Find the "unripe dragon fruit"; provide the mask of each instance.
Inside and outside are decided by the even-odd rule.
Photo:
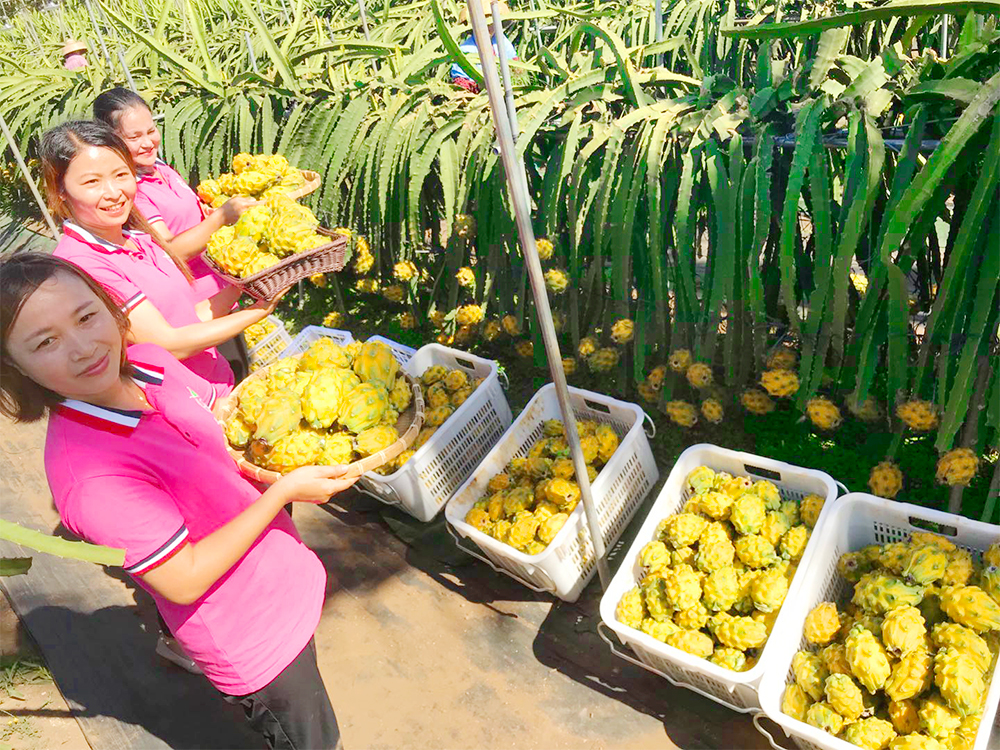
[[[995,602],[1000,603],[1000,567],[994,566],[990,566],[984,569],[980,577],[979,585]]]
[[[1000,541],[991,544],[983,554],[983,565],[1000,567]]]

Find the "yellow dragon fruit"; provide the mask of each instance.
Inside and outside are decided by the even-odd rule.
[[[937,740],[924,734],[916,733],[913,733],[898,737],[890,743],[890,750],[950,750]]]
[[[913,606],[902,606],[889,611],[886,615],[881,628],[883,645],[891,655],[898,657],[903,653],[922,646],[926,644],[926,632],[925,621],[919,609]]]
[[[699,631],[691,630],[680,630],[667,637],[666,643],[671,646],[696,656],[706,659],[710,657],[714,650],[714,644],[711,638],[707,635]]]
[[[263,403],[257,416],[254,437],[250,450],[254,456],[263,456],[275,446],[279,440],[296,430],[302,418],[300,398],[294,391],[285,390],[272,393]]]
[[[963,718],[979,712],[986,693],[986,688],[982,672],[971,657],[964,652],[949,646],[939,650],[934,657],[934,683],[951,709]]]
[[[695,493],[700,495],[712,489],[716,478],[715,472],[710,468],[706,466],[699,466],[690,472],[685,480],[686,485],[692,489]]]
[[[700,543],[699,548],[694,558],[696,567],[702,572],[710,573],[721,568],[732,566],[735,556],[735,548],[732,543],[727,540],[721,540],[708,544]]]
[[[756,578],[752,587],[751,596],[755,608],[762,612],[768,613],[777,611],[784,602],[788,589],[788,581],[780,568],[775,567],[765,570]]]
[[[309,428],[302,428],[294,431],[277,440],[266,456],[266,468],[276,472],[286,473],[302,466],[314,465],[321,454],[325,436],[323,432]]]
[[[867,750],[884,750],[889,747],[891,741],[896,738],[897,734],[892,724],[888,721],[874,717],[868,717],[847,725],[843,731],[843,739],[847,742]]]
[[[302,413],[307,422],[315,428],[330,428],[337,419],[340,406],[344,397],[354,386],[346,375],[356,380],[350,371],[339,369],[325,369],[312,375],[302,394]]]
[[[991,566],[1000,567],[1000,541],[998,541],[989,546],[983,554],[983,564],[986,566]]]
[[[781,496],[777,487],[771,482],[764,480],[760,480],[753,483],[750,491],[764,501],[765,506],[768,511],[778,511],[781,503]]]
[[[545,272],[544,277],[545,284],[549,292],[555,295],[561,294],[565,292],[569,284],[569,277],[565,271],[557,268],[553,268]]]
[[[785,397],[790,396],[797,392],[799,388],[799,378],[793,371],[786,369],[772,369],[763,372],[761,378],[761,384],[768,393],[774,397]]]
[[[804,636],[809,643],[820,645],[825,645],[831,642],[837,634],[841,627],[840,615],[834,602],[821,602],[810,611],[805,620],[804,627]]]
[[[821,658],[816,654],[802,650],[795,654],[792,661],[792,670],[796,684],[814,701],[821,701],[824,696],[825,682],[829,673]]]
[[[920,727],[919,718],[916,705],[913,700],[903,700],[901,701],[890,701],[887,707],[887,714],[894,727],[898,734],[902,735],[913,734],[920,731]]]
[[[797,525],[788,530],[782,537],[778,546],[778,550],[783,558],[790,561],[796,561],[801,559],[810,537],[810,531],[805,525]]]
[[[666,403],[665,410],[672,421],[680,426],[688,428],[693,426],[697,423],[698,413],[694,406],[688,402],[681,400],[674,400]]]
[[[873,494],[883,498],[894,499],[902,488],[903,478],[902,472],[896,464],[890,461],[882,461],[873,468],[870,474],[868,484]]]
[[[639,590],[639,586],[634,586],[623,594],[615,610],[615,618],[621,623],[637,630],[642,623],[643,618],[646,616],[646,608],[642,601],[642,594]]]
[[[378,424],[389,406],[388,396],[385,390],[370,383],[362,383],[343,397],[338,413],[338,420],[346,429],[355,434],[359,433]]]
[[[979,582],[980,587],[997,603],[1000,604],[1000,567],[994,566],[989,566],[982,571]]]
[[[674,548],[689,546],[696,542],[708,524],[707,519],[692,513],[681,513],[668,518],[663,526],[662,535]]]
[[[933,544],[915,545],[911,550],[904,564],[902,574],[908,580],[920,585],[928,585],[942,577],[948,563],[948,557],[945,551]]]
[[[726,647],[716,647],[712,655],[709,660],[714,664],[733,671],[740,672],[745,670],[746,666],[746,656],[744,652],[737,649]]]
[[[665,643],[670,636],[680,631],[680,629],[676,624],[669,620],[665,621],[660,621],[650,617],[646,617],[642,621],[639,627],[641,631],[660,641]]]
[[[351,463],[354,458],[354,437],[348,433],[339,432],[335,433],[328,433],[325,438],[322,451],[316,462],[317,464],[333,466],[345,465]]]
[[[690,351],[686,349],[679,349],[672,352],[668,360],[668,364],[671,370],[680,373],[685,373],[692,363],[692,356]]]
[[[704,388],[712,384],[713,380],[713,374],[710,366],[703,363],[695,363],[688,367],[685,374],[688,381],[694,388]]]
[[[932,695],[921,701],[918,713],[921,728],[930,736],[940,740],[946,740],[960,725],[963,718],[949,708],[942,696]]]
[[[793,369],[797,363],[797,356],[794,350],[782,345],[767,357],[766,363],[767,369]]]
[[[936,409],[930,402],[918,400],[901,403],[896,410],[896,414],[907,426],[916,431],[928,431],[937,427],[939,421]]]
[[[763,645],[767,638],[767,630],[765,624],[750,617],[740,616],[734,616],[724,613],[719,613],[708,620],[708,628],[719,642],[726,646],[743,651]]]
[[[231,446],[238,449],[242,449],[246,448],[253,436],[253,426],[247,423],[243,416],[237,411],[228,420],[225,427],[225,434],[228,441]]]
[[[703,417],[709,422],[713,424],[719,424],[723,421],[724,415],[724,409],[722,404],[718,399],[712,398],[708,398],[701,402],[700,410]]]
[[[263,406],[269,395],[270,389],[266,380],[259,378],[245,380],[238,391],[238,413],[248,425],[254,426]]]
[[[962,652],[971,658],[981,672],[986,672],[992,662],[992,654],[986,641],[973,630],[957,623],[943,622],[935,625],[931,630],[930,637],[935,647],[939,649],[952,648]]]
[[[820,651],[820,655],[823,662],[830,674],[843,674],[851,676],[852,674],[849,663],[846,657],[846,647],[841,643],[832,643]]]
[[[551,543],[567,521],[569,517],[567,513],[561,512],[557,512],[541,521],[538,531],[538,537],[543,543],[547,544]],[[535,510],[537,515],[538,509]]]
[[[871,614],[881,615],[896,607],[909,605],[914,607],[921,601],[923,590],[920,586],[909,586],[899,579],[880,572],[874,571],[861,577],[855,588],[852,602]]]
[[[829,703],[823,702],[819,702],[811,705],[808,709],[806,715],[806,723],[816,727],[836,736],[840,733],[844,726],[845,720]]]
[[[853,674],[871,694],[882,688],[892,672],[889,660],[880,642],[866,628],[855,626],[845,640],[846,655]]]
[[[640,583],[640,588],[647,611],[652,618],[661,621],[672,620],[675,609],[669,603],[666,596],[666,581],[661,573],[657,572],[646,576]]]
[[[729,520],[740,534],[757,534],[764,522],[766,514],[764,501],[755,494],[745,493],[734,502],[731,509]]]
[[[698,501],[701,512],[710,517],[717,520],[727,520],[730,515],[732,505],[734,501],[732,497],[725,493],[710,490],[702,494],[698,494]]]
[[[731,567],[726,567],[710,572],[703,584],[703,602],[708,610],[715,611],[728,611],[736,601],[739,591],[739,585],[736,571]]]
[[[793,682],[786,686],[783,696],[781,709],[783,713],[799,721],[805,721],[807,711],[812,702],[810,697],[797,683]]]
[[[861,690],[850,676],[843,674],[832,674],[825,679],[824,690],[827,702],[841,715],[849,721],[856,721],[861,715],[864,710],[864,704]]]
[[[233,228],[236,237],[246,237],[258,244],[263,240],[268,223],[271,217],[271,211],[266,205],[255,205],[247,209],[239,218]]]
[[[699,630],[705,626],[710,616],[708,611],[699,601],[695,605],[687,609],[676,612],[674,617],[674,621],[680,628],[690,630]]]
[[[759,415],[765,415],[771,413],[775,408],[775,404],[767,394],[756,388],[745,390],[740,396],[740,400],[745,409],[752,414]]]
[[[777,562],[777,556],[773,546],[759,535],[751,534],[738,538],[734,544],[737,556],[744,565],[753,568],[762,568]]]
[[[361,348],[354,360],[354,372],[365,382],[378,386],[387,391],[393,387],[399,368],[399,364],[388,346],[380,342],[368,341]]]
[[[690,566],[680,565],[667,571],[664,575],[664,592],[667,603],[673,610],[677,611],[691,608],[700,601],[702,595],[701,578]]]
[[[394,443],[399,439],[398,433],[394,427],[387,425],[378,425],[359,432],[355,442],[358,453],[363,456],[369,456],[384,450]]]
[[[639,562],[643,569],[648,572],[653,572],[667,567],[670,560],[670,555],[666,545],[661,541],[655,540],[646,544],[639,553]]]
[[[894,701],[901,701],[914,698],[929,689],[933,678],[933,658],[930,652],[919,646],[903,654],[902,658],[892,667],[892,671],[884,686],[886,694]]]
[[[904,542],[895,542],[883,545],[879,558],[879,564],[888,571],[898,576],[901,576],[911,552],[911,546]]]
[[[941,597],[941,606],[944,612],[954,621],[981,633],[993,630],[1000,630],[1000,603],[996,602],[981,587],[970,585],[954,587],[943,590]]]
[[[818,428],[822,430],[830,430],[834,429],[840,425],[842,421],[841,414],[838,408],[832,401],[827,398],[820,396],[808,400],[806,404],[806,413],[811,422]]]
[[[587,358],[588,367],[595,372],[607,372],[616,366],[619,362],[620,356],[616,349],[609,347],[604,347],[599,349]]]
[[[405,410],[409,405],[412,399],[412,392],[410,384],[405,377],[399,377],[396,381],[389,393],[389,398],[390,404],[396,411],[401,412]]]
[[[800,516],[802,521],[809,529],[813,529],[818,521],[819,516],[825,503],[825,498],[816,494],[808,494],[802,500],[800,504]]]
[[[613,324],[610,333],[612,340],[617,344],[623,345],[631,341],[634,336],[634,321],[627,319],[620,319]]]
[[[975,476],[979,465],[979,459],[971,449],[965,448],[957,448],[943,454],[937,463],[936,472],[937,481],[952,486],[960,485],[967,486]]]

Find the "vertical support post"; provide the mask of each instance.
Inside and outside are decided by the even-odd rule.
[[[543,47],[540,31],[539,23],[537,18],[535,18],[532,23],[536,39],[536,43],[539,50]],[[538,8],[536,0],[530,0],[530,5],[532,12],[537,12]]]
[[[505,95],[505,105],[512,132],[512,137],[515,144],[520,133],[517,118],[509,66],[505,49],[506,39],[503,29],[502,18],[497,0],[492,0],[492,15],[496,45],[501,77]]]
[[[940,36],[940,51],[939,56],[943,59],[947,58],[949,47],[948,29],[949,19],[949,15],[943,15],[942,18]]]
[[[0,128],[12,152],[20,170],[49,228],[52,232],[54,238],[58,240],[60,233],[43,199],[16,143],[1,112],[0,114]]]
[[[663,23],[662,0],[655,0],[654,11],[654,42],[660,42],[663,40]],[[656,56],[657,65],[662,65],[663,57],[662,53]]]
[[[606,588],[611,580],[606,558],[606,549],[576,426],[576,421],[565,376],[531,220],[531,204],[523,162],[517,158],[510,122],[505,104],[484,12],[479,0],[467,0],[474,37],[479,53],[493,120],[499,139],[500,152],[514,209],[518,235],[526,264],[548,362],[561,412],[593,546],[602,588]]]
[[[363,33],[366,41],[370,41],[370,35],[367,20],[367,15],[366,11],[365,0],[358,0],[359,10]]]
[[[132,91],[137,93],[137,89],[126,61],[117,28],[113,24],[109,22],[103,11],[100,0],[95,0],[101,19],[106,26],[111,29],[118,57],[127,81]]]
[[[248,51],[251,66],[254,72],[259,74],[259,71],[256,58],[252,46],[252,40],[248,31],[244,31],[244,35]]]
[[[147,7],[144,0],[139,0],[139,4],[143,15],[145,19],[147,26],[151,35],[154,33],[154,28],[151,22],[151,19],[148,13]]]
[[[84,3],[99,42],[105,62],[109,69],[112,67],[110,57],[105,42],[104,37],[93,10],[90,0],[84,0]]]

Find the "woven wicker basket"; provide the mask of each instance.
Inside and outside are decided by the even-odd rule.
[[[244,292],[259,300],[270,300],[297,282],[316,274],[341,271],[346,265],[348,237],[320,227],[316,232],[331,238],[330,242],[307,251],[288,256],[273,266],[253,275],[243,278],[232,276],[222,269],[207,253],[202,256],[214,271],[224,280],[231,285],[242,288]]]
[[[397,441],[382,451],[349,464],[345,477],[354,477],[373,470],[394,459],[408,448],[413,443],[423,424],[424,414],[424,402],[421,390],[417,381],[406,373],[400,373],[405,377],[411,388],[413,396],[409,407],[400,414],[395,426],[400,436]],[[227,445],[227,449],[237,464],[242,474],[255,481],[269,485],[277,481],[282,477],[281,473],[261,468],[247,460],[242,452]],[[265,367],[251,374],[228,396],[219,402],[215,410],[217,420],[225,429],[225,423],[237,408],[239,393],[244,384],[254,378],[266,378],[269,368]]]

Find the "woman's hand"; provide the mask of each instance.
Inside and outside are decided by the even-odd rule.
[[[221,214],[222,218],[224,224],[229,225],[234,224],[245,211],[251,207],[259,204],[259,202],[251,198],[238,196],[230,199],[223,204],[218,210]]]
[[[264,313],[262,317],[269,315],[275,310],[278,304],[285,295],[292,287],[288,287],[277,294],[270,300],[259,300],[243,309],[252,310],[260,310]]]
[[[321,504],[327,502],[332,496],[349,488],[358,480],[359,476],[345,477],[347,466],[308,466],[294,470],[275,483],[272,490],[279,492],[286,502],[294,501]]]

